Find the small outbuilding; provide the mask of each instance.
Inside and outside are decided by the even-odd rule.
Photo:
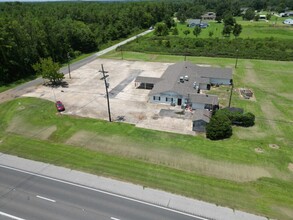
[[[197,26],[203,28],[204,28],[208,27],[208,23],[202,22],[202,20],[200,19],[189,19],[187,20],[188,26],[188,27],[193,28]]]
[[[199,26],[201,23],[201,19],[189,19],[187,20],[188,26],[188,27],[192,27],[190,28],[197,26]]]
[[[207,110],[195,110],[194,115],[192,121],[192,130],[198,132],[205,132],[206,130],[206,126],[209,122],[212,115],[212,112]]]

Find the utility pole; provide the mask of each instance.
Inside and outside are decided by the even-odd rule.
[[[106,92],[107,101],[108,111],[109,118],[109,122],[111,122],[111,118],[110,107],[109,98],[108,89],[109,85],[106,80],[107,77],[109,77],[109,75],[106,75],[104,74],[109,72],[105,71],[104,72],[103,64],[101,64],[102,70],[98,71],[101,72],[103,75],[102,79],[101,77],[100,80],[104,80]]]
[[[67,55],[68,65],[68,69],[69,77],[71,80],[70,66],[70,56],[68,51]]]
[[[228,107],[230,108],[232,96],[233,89],[234,87],[233,81],[231,78],[231,89],[230,94]]]
[[[238,49],[236,49],[236,56],[235,69],[237,68],[238,58]]]

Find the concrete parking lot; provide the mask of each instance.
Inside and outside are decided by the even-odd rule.
[[[134,124],[138,127],[187,134],[196,134],[192,130],[192,123],[189,117],[184,117],[178,114],[178,117],[170,117],[169,114],[162,114],[163,110],[174,111],[181,111],[180,107],[173,107],[169,105],[157,104],[148,103],[148,95],[150,90],[139,89],[135,88],[134,80],[138,75],[143,76],[160,77],[166,69],[171,63],[146,62],[136,61],[130,61],[103,59],[97,59],[92,62],[76,70],[71,72],[71,79],[66,75],[65,81],[67,85],[54,88],[47,86],[41,85],[24,95],[25,96],[44,98],[52,101],[61,100],[64,104],[67,110],[61,114],[76,115],[86,117],[108,120],[107,102],[104,82],[101,78],[103,74],[98,71],[101,70],[101,64],[103,64],[104,68],[108,75],[111,116],[113,121],[121,121]]]

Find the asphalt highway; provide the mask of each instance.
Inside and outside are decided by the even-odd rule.
[[[147,203],[129,198],[87,187],[58,180],[59,179],[48,178],[2,167],[0,167],[0,219],[31,220],[110,220],[204,220],[202,218],[170,209]]]

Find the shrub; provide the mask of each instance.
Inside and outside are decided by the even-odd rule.
[[[212,140],[218,140],[228,138],[232,135],[232,129],[231,122],[228,117],[224,114],[217,114],[213,115],[209,123],[207,124],[206,129],[206,137]]]
[[[255,115],[249,112],[244,114],[243,114],[241,118],[242,119],[242,123],[241,126],[245,127],[249,127],[254,125],[255,121]]]
[[[255,121],[255,117],[254,114],[250,113],[250,112],[242,114],[243,113],[237,112],[232,112],[228,110],[224,109],[221,109],[216,112],[217,115],[225,115],[230,121],[232,125],[242,126],[244,127],[248,127],[253,126]]]

